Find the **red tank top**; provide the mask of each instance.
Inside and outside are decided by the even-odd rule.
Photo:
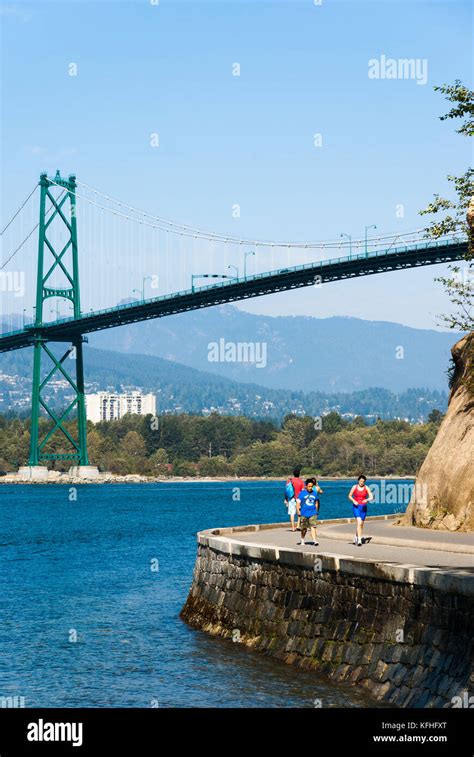
[[[367,486],[364,486],[362,490],[359,489],[357,484],[353,493],[353,497],[357,502],[359,505],[363,505],[363,500],[367,499],[368,492],[367,491]]]
[[[305,486],[304,481],[300,478],[293,478],[292,477],[291,482],[293,484],[294,492],[294,497],[297,498],[298,496],[304,488]]]

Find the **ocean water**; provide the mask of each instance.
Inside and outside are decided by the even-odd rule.
[[[287,513],[282,501],[283,483],[267,482],[191,482],[148,484],[85,485],[72,489],[63,485],[1,485],[0,490],[0,619],[0,696],[23,696],[25,707],[315,707],[315,699],[329,707],[365,707],[374,705],[364,693],[343,684],[329,684],[318,673],[301,671],[227,640],[217,639],[189,628],[178,618],[191,583],[196,551],[196,531],[213,527],[283,521]],[[352,514],[347,495],[351,481],[321,482],[325,490],[321,510],[322,519]],[[386,505],[372,505],[370,513],[377,514],[403,510],[407,501]]]

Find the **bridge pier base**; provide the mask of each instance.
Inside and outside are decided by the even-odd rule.
[[[17,476],[20,480],[41,481],[46,481],[48,478],[48,469],[46,466],[34,465],[30,465],[28,466],[21,466],[18,471]]]
[[[100,474],[97,466],[89,465],[81,465],[77,466],[72,466],[69,470],[68,474],[72,477],[77,478],[90,479],[94,479],[99,478]]]

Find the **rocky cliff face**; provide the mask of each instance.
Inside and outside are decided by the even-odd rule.
[[[452,352],[455,367],[449,404],[447,413],[442,422],[435,440],[418,474],[414,492],[404,517],[399,521],[399,525],[415,525],[428,528],[455,531],[474,531],[474,331],[454,345]]]

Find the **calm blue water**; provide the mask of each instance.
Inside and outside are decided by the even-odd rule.
[[[208,483],[185,482],[170,484],[91,485],[77,487],[77,501],[69,501],[69,486],[1,485],[0,490],[1,513],[0,530],[1,569],[0,582],[0,696],[24,696],[26,707],[151,707],[153,701],[161,707],[259,707],[314,706],[314,699],[321,699],[324,706],[369,706],[365,696],[344,685],[327,684],[317,674],[300,671],[226,640],[212,638],[188,628],[178,617],[190,586],[196,552],[195,532],[206,528],[285,520],[286,510],[282,503],[282,482]],[[325,482],[321,518],[351,515],[347,495],[349,482]],[[396,505],[371,507],[371,514],[394,512]],[[151,560],[158,560],[158,571],[151,571]],[[240,502],[233,499],[236,486],[240,491]],[[77,642],[70,641],[76,631]]]

